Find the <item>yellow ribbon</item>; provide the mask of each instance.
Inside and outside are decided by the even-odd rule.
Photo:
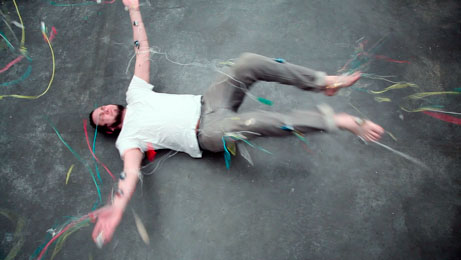
[[[452,91],[445,91],[441,92],[422,92],[414,94],[411,95],[406,98],[415,99],[420,99],[429,96],[437,95],[454,94],[461,94],[460,92]]]
[[[34,96],[30,96],[14,94],[8,95],[0,95],[0,100],[4,98],[5,97],[19,98],[24,99],[37,99],[46,94],[50,88],[54,78],[55,72],[55,59],[54,52],[52,48],[51,44],[45,32],[42,32],[43,35],[46,39],[49,46],[52,58],[52,73],[48,86],[45,90],[45,91],[38,95]]]
[[[28,50],[24,47],[25,43],[25,33],[24,26],[21,15],[20,15],[18,7],[15,0],[13,0],[13,2],[15,6],[17,12],[21,25],[22,31],[22,35],[20,49],[22,54],[26,55],[27,51]]]
[[[374,91],[370,90],[369,93],[376,94],[380,94],[386,92],[390,90],[396,89],[400,89],[410,87],[418,88],[419,87],[415,84],[411,83],[404,82],[406,83],[397,83],[390,86],[382,90],[378,91]]]
[[[74,166],[74,164],[72,164],[67,173],[66,182],[66,186],[68,183],[68,181],[72,170]]]
[[[384,102],[391,102],[391,99],[382,97],[377,97],[373,98],[378,102],[381,102],[379,103]]]

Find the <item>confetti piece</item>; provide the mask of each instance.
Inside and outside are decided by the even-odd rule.
[[[270,106],[274,105],[272,104],[274,103],[270,100],[260,97],[258,97],[257,100],[263,104]]]
[[[235,142],[227,142],[227,148],[232,155],[235,156],[236,154],[236,147]]]
[[[146,229],[144,225],[139,217],[132,208],[133,217],[134,215],[135,222],[138,232],[140,235],[143,241],[146,245],[148,245],[150,244],[150,240]]]
[[[67,173],[66,182],[66,186],[68,183],[68,181],[71,173],[74,166],[74,164],[72,164]]]
[[[382,102],[391,102],[391,99],[390,98],[378,97],[373,98],[376,99],[374,100],[381,103]]]

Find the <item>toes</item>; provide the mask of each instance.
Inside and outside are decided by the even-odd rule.
[[[379,139],[380,139],[381,135],[379,134],[374,133],[373,135],[372,133],[372,137],[373,137],[375,141]]]

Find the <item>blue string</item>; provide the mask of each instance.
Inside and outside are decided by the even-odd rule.
[[[102,185],[102,180],[100,176],[100,173],[99,168],[97,162],[95,158],[93,158],[95,166],[95,169],[97,173],[98,178],[100,181]],[[92,149],[93,151],[93,155],[95,152],[95,146],[97,134],[97,129],[98,125],[97,124],[95,130],[94,135]]]
[[[225,136],[223,136],[222,139],[224,150],[224,156],[227,170],[228,169],[230,168],[231,156],[226,146]]]
[[[0,31],[0,34],[3,38],[7,44],[11,51],[15,50],[14,46],[9,42],[4,34]]]
[[[30,75],[32,68],[32,67],[33,66],[29,65],[26,71],[22,76],[20,79],[14,80],[9,82],[1,83],[0,86],[7,86],[11,85],[16,84],[24,80]]]
[[[64,141],[62,137],[58,131],[52,123],[48,118],[45,118],[53,129],[57,135],[58,137],[69,150],[89,171],[97,190],[99,199],[99,202],[103,202],[102,201],[100,190],[96,180],[94,176],[94,174],[92,170],[88,165],[88,164],[84,162],[81,158],[78,153],[77,153]]]
[[[269,151],[260,146],[253,144],[247,140],[246,140],[242,138],[234,137],[234,136],[230,138],[237,140],[240,140],[244,142],[254,148],[259,149],[259,150],[272,155],[273,154]]]
[[[88,2],[73,4],[59,4],[53,1],[50,1],[50,4],[54,6],[65,7],[76,6],[80,6],[89,5],[98,4],[95,2]]]

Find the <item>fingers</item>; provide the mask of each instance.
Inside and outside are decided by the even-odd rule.
[[[382,135],[385,131],[382,127],[368,120],[366,120],[364,125],[362,126],[363,132],[362,138],[363,138],[367,141],[376,141],[380,139]]]
[[[96,238],[95,242],[97,246],[97,247],[101,249],[103,246],[105,241],[104,238],[103,232],[101,232]]]
[[[96,239],[99,234],[101,231],[101,223],[102,222],[98,221],[95,226],[92,233],[92,237],[95,242],[96,242]]]
[[[109,229],[102,221],[98,221],[92,233],[92,236],[93,240],[98,247],[98,248],[102,248],[102,246],[110,242],[112,238],[112,231],[111,233]]]

